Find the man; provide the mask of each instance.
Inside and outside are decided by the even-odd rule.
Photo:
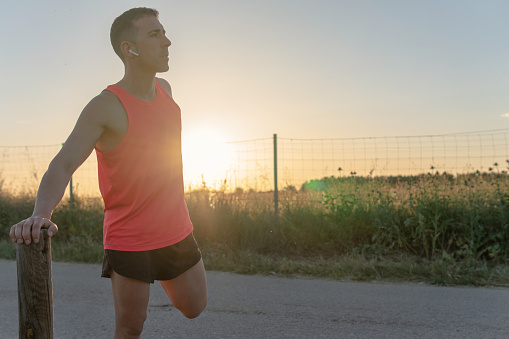
[[[111,278],[115,312],[115,338],[136,338],[140,336],[147,313],[150,285],[155,280],[159,280],[175,307],[189,318],[197,317],[205,308],[207,301],[207,291],[205,271],[200,252],[192,233],[193,228],[185,205],[182,172],[180,109],[171,97],[171,87],[165,80],[155,77],[156,73],[169,71],[168,49],[171,44],[155,10],[146,8],[133,8],[115,19],[110,34],[113,49],[125,65],[124,77],[91,100],[82,112],[73,130],[61,150],[52,161],[40,184],[32,216],[11,227],[10,236],[13,242],[24,243],[39,242],[40,228],[48,228],[48,236],[54,236],[58,229],[51,219],[52,212],[62,198],[72,174],[88,157],[95,147],[98,160],[100,189],[105,203],[103,277]]]

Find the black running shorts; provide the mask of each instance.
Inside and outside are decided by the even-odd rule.
[[[161,281],[174,279],[198,263],[201,258],[201,253],[192,232],[190,235],[180,242],[170,246],[158,249],[146,251],[130,251],[104,250],[104,255],[102,272],[101,277],[111,278],[111,270],[122,276],[151,283],[155,280],[161,280]]]

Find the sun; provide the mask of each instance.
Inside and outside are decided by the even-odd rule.
[[[183,173],[186,186],[197,187],[201,186],[203,178],[208,187],[218,187],[228,176],[228,171],[231,166],[231,153],[228,146],[221,133],[211,128],[200,128],[183,135],[182,140]]]

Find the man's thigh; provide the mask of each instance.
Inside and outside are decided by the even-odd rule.
[[[145,322],[150,293],[150,284],[146,282],[125,277],[118,274],[112,270],[111,273],[111,278],[115,311],[116,322],[124,322],[136,324]]]
[[[175,307],[181,311],[187,318],[193,318],[199,315],[204,309],[207,303],[207,288],[206,275],[202,258],[198,263],[176,278],[171,280],[161,281],[161,284]]]

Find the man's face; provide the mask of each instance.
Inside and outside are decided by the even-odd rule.
[[[139,55],[137,58],[143,67],[155,72],[164,72],[168,71],[169,54],[168,49],[172,42],[166,37],[164,28],[155,16],[146,16],[134,22],[134,24],[137,28],[136,47],[136,51]]]

